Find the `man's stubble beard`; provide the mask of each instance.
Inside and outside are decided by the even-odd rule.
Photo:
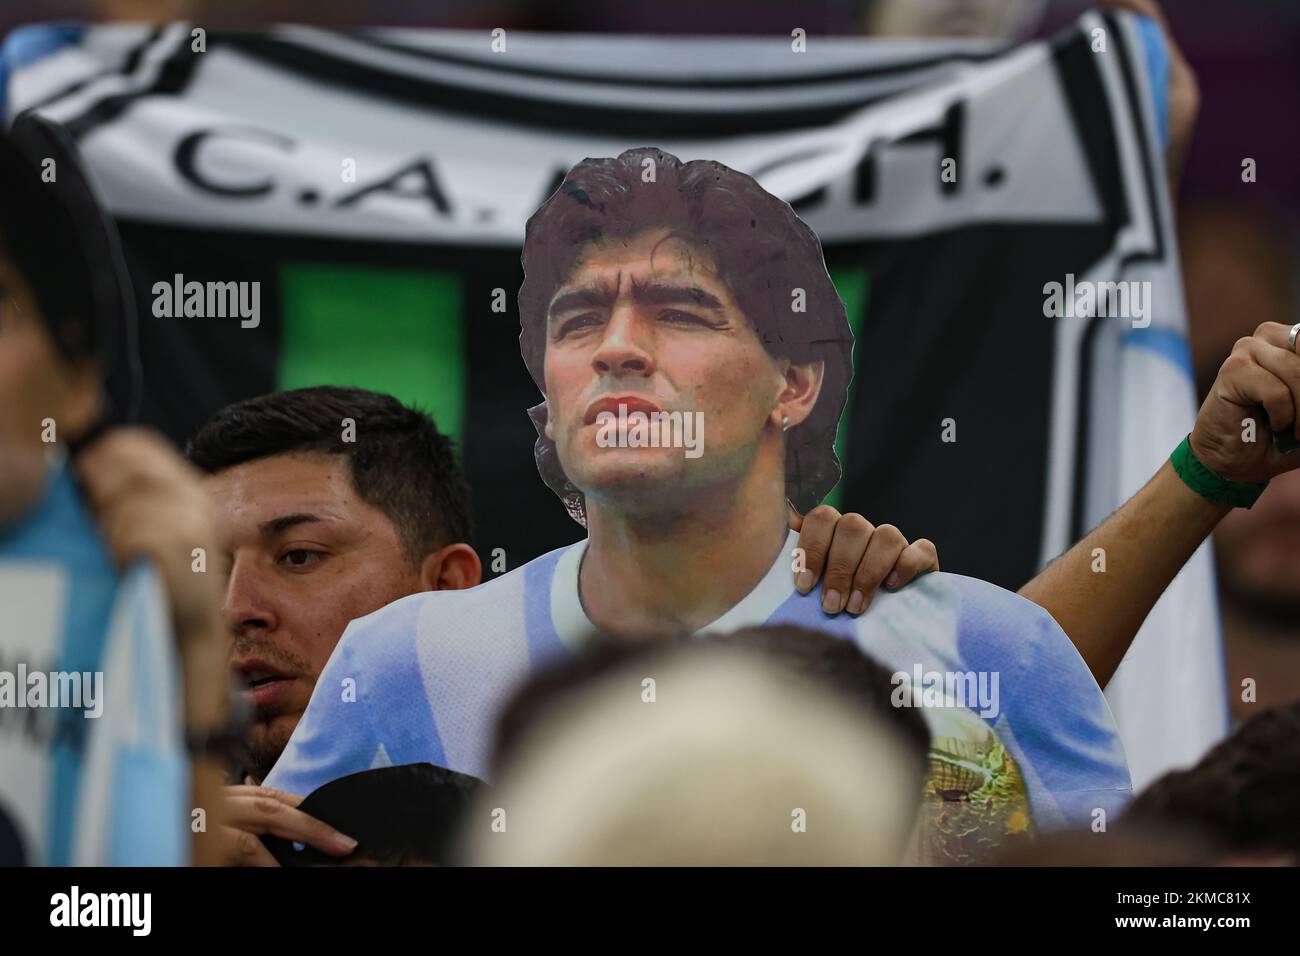
[[[300,711],[290,727],[282,728],[274,726],[283,718],[290,715],[280,708],[255,708],[250,718],[252,722],[245,735],[244,761],[246,770],[259,782],[267,776],[283,752],[301,716]],[[306,659],[282,650],[266,640],[240,635],[233,638],[233,654],[235,658],[255,655],[294,674],[310,675],[311,668]],[[312,675],[312,691],[316,678],[320,675]]]
[[[297,724],[283,730],[274,728],[272,720],[261,734],[257,727],[251,728],[245,739],[245,769],[259,784],[266,778],[281,756]]]

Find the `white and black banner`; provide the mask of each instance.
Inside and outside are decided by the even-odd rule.
[[[180,440],[224,402],[275,388],[329,381],[380,388],[425,405],[460,442],[475,499],[480,548],[504,547],[511,568],[579,534],[532,469],[532,427],[523,410],[538,399],[518,353],[519,250],[526,220],[578,160],[647,145],[736,167],[791,203],[820,236],[856,335],[855,377],[838,444],[845,472],[836,503],[936,541],[944,568],[1018,587],[1136,491],[1189,430],[1195,405],[1161,147],[1162,45],[1152,25],[1123,14],[1089,14],[1054,40],[1010,49],[982,42],[809,39],[802,52],[788,39],[651,38],[510,33],[497,44],[488,34],[396,29],[344,32],[288,26],[257,33],[196,32],[196,25],[28,28],[9,38],[0,65],[6,119],[33,107],[65,124],[79,142],[97,188],[121,227],[140,305],[146,418]],[[1162,599],[1108,690],[1131,761],[1135,786],[1196,757],[1227,730],[1226,697],[1210,553],[1201,550]],[[262,316],[257,323],[158,316],[153,288],[178,278],[260,282]],[[507,315],[491,309],[498,288],[511,300]]]

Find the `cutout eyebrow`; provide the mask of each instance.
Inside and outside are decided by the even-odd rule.
[[[689,304],[719,313],[724,311],[723,303],[714,295],[699,287],[655,282],[640,285],[634,281],[631,286],[632,299],[639,304],[656,305]],[[611,308],[617,297],[617,289],[608,285],[583,287],[562,293],[551,302],[549,315],[585,308]]]
[[[634,281],[632,285],[633,300],[642,304],[657,305],[665,305],[689,303],[716,312],[725,311],[722,302],[714,295],[696,286],[687,286],[664,283],[652,283],[640,285]]]
[[[550,317],[558,313],[587,308],[610,308],[617,298],[617,288],[607,285],[581,287],[562,293],[553,300],[547,313]]]

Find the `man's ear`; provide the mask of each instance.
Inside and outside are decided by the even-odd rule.
[[[480,559],[472,547],[464,543],[454,543],[425,556],[420,566],[420,582],[422,590],[458,590],[473,587],[482,582],[482,571]]]
[[[777,428],[783,428],[788,417],[788,428],[798,425],[810,415],[818,399],[824,378],[825,364],[822,360],[800,363],[782,359],[782,371],[784,384],[778,396],[778,403],[772,414],[772,420]]]

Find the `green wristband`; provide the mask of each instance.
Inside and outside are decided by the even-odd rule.
[[[1249,509],[1264,491],[1268,483],[1248,483],[1231,481],[1210,470],[1197,458],[1190,447],[1190,434],[1179,445],[1170,457],[1171,465],[1184,483],[1202,497],[1212,501],[1242,508]]]

